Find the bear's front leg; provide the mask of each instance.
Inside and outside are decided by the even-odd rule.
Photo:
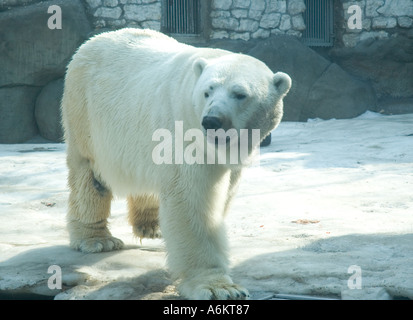
[[[214,170],[210,170],[202,166],[194,166],[179,175],[178,181],[174,181],[174,186],[163,192],[160,198],[160,223],[168,254],[168,264],[173,276],[181,279],[179,290],[182,295],[190,299],[210,300],[245,299],[249,297],[248,291],[244,288],[233,283],[229,275],[229,264],[227,256],[227,242],[223,218],[229,184],[229,172],[223,174]]]

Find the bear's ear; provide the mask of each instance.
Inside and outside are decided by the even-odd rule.
[[[208,63],[206,59],[202,58],[198,58],[193,64],[193,69],[197,77],[201,77],[200,76],[202,73],[207,64]]]
[[[275,72],[273,79],[273,83],[276,88],[277,91],[283,96],[287,94],[291,87],[292,83],[291,78],[285,73],[281,72],[277,72],[276,74]]]

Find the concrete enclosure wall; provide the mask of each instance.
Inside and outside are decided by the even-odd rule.
[[[313,116],[325,119],[355,117],[366,110],[381,111],[387,113],[413,112],[413,0],[334,0],[334,39],[334,47],[320,49],[307,47],[301,41],[307,27],[305,21],[306,5],[312,5],[316,1],[302,0],[198,0],[201,12],[199,18],[200,32],[198,36],[191,35],[183,40],[203,46],[217,47],[250,54],[264,61],[275,71],[286,71],[293,77],[293,87],[286,100],[286,110],[284,120],[305,121]],[[61,141],[62,134],[59,119],[59,106],[63,88],[65,68],[78,47],[91,36],[97,33],[125,27],[148,28],[165,32],[164,20],[165,12],[174,0],[1,0],[0,5],[0,143],[18,143],[26,141],[39,134],[50,141]]]

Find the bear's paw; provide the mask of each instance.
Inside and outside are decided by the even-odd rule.
[[[119,250],[123,248],[124,244],[121,240],[111,236],[110,237],[100,238],[93,238],[74,241],[71,243],[71,247],[82,252],[87,253],[93,253],[106,252],[110,251]]]
[[[243,287],[233,283],[231,279],[228,275],[210,275],[203,277],[201,276],[181,283],[180,290],[183,295],[191,299],[198,300],[245,300],[250,298],[248,290]]]

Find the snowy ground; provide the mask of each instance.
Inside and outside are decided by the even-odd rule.
[[[255,299],[277,293],[302,294],[349,299],[390,298],[413,298],[413,115],[384,116],[368,112],[357,119],[324,121],[314,120],[304,123],[282,123],[274,133],[272,145],[261,150],[260,165],[248,168],[227,220],[227,227],[230,240],[233,279],[248,288]],[[112,205],[111,232],[126,243],[126,249],[118,252],[97,254],[83,254],[69,249],[65,221],[68,193],[66,183],[65,144],[23,144],[19,145],[0,145],[0,298],[20,293],[56,295],[56,299],[175,299],[179,297],[166,269],[164,245],[161,240],[143,240],[142,246],[132,235],[131,229],[126,220],[126,202],[118,198]],[[61,266],[63,289],[48,289],[48,278],[58,274],[47,272],[50,265]],[[350,266],[357,266],[355,270],[348,273]],[[361,285],[361,289],[349,289]]]

